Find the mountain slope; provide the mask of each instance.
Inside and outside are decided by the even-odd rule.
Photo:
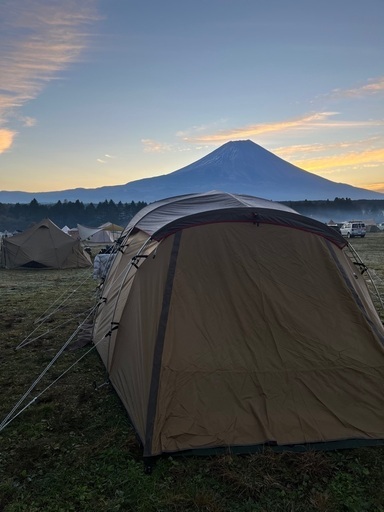
[[[108,200],[127,202],[134,201],[152,202],[161,198],[188,193],[218,190],[234,193],[244,193],[277,201],[316,200],[333,199],[337,197],[347,197],[353,199],[384,199],[383,194],[341,183],[336,183],[303,170],[291,164],[251,141],[245,140],[228,142],[199,160],[181,169],[165,175],[133,181],[123,185],[102,187],[93,189],[84,189],[80,188],[55,192],[39,193],[13,192],[0,192],[0,202],[8,203],[19,202],[28,202],[35,197],[41,203],[63,200],[79,200],[86,203]]]

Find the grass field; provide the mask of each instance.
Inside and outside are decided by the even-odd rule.
[[[106,375],[98,354],[88,346],[75,349],[70,345],[32,390],[25,404],[39,396],[30,406],[6,426],[0,435],[0,510],[6,512],[75,512],[120,511],[155,512],[182,511],[237,512],[384,511],[384,447],[366,448],[328,452],[286,453],[278,454],[268,450],[256,455],[177,458],[165,457],[158,461],[151,475],[144,474],[140,447],[122,406],[113,389],[106,382]],[[1,302],[0,315],[1,343],[0,360],[0,422],[4,419],[83,320],[82,313],[94,305],[96,294],[96,282],[91,278],[92,270],[42,271],[13,271],[0,269]],[[352,240],[353,247],[368,266],[376,287],[384,296],[384,233],[372,233],[361,239]],[[84,354],[82,359],[52,386],[49,385]],[[36,320],[45,313],[47,320],[41,326]],[[56,313],[49,314],[52,303]]]

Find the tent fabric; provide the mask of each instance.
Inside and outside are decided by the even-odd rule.
[[[116,224],[110,222],[106,222],[100,226],[100,230],[101,229],[113,232],[121,232],[125,229],[123,227]]]
[[[228,206],[235,196],[215,193],[164,200],[144,208],[127,226],[122,244],[106,277],[102,292],[103,299],[95,319],[93,340],[108,371],[110,380],[123,403],[143,444],[145,456],[222,448],[248,451],[256,446],[273,445],[277,447],[314,446],[331,443],[384,442],[384,328],[368,292],[365,280],[349,257],[344,239],[336,231],[277,204],[255,198]]]
[[[205,193],[183,195],[169,198],[152,203],[145,207],[136,214],[125,229],[123,235],[135,228],[142,230],[148,234],[152,235],[160,228],[175,220],[199,213],[203,212],[214,211],[242,206],[246,207],[267,208],[289,212],[296,213],[294,210],[281,204],[264,199],[245,195],[224,193],[219,191],[214,191]]]
[[[81,225],[77,223],[78,233],[79,231],[79,236],[82,242],[86,242],[88,244],[113,244],[114,240],[112,233],[108,231],[104,230],[100,228],[94,228]]]
[[[25,231],[8,239],[3,239],[2,250],[2,263],[5,268],[12,269],[23,268],[60,269],[89,267],[92,263],[89,255],[85,253],[79,241],[66,234],[49,219],[44,219]]]
[[[77,227],[79,232],[79,236],[82,241],[88,244],[113,244],[116,239],[121,235],[123,228],[117,225],[110,222],[107,222],[96,228],[92,227],[88,227],[83,225],[78,224]]]
[[[183,195],[162,200],[151,204],[141,210],[130,222],[122,235],[126,235],[134,229],[139,229],[157,239],[167,236],[172,230],[192,224],[230,220],[234,221],[267,222],[287,224],[311,231],[317,230],[321,234],[342,246],[346,246],[346,241],[340,234],[336,234],[324,224],[313,219],[299,215],[296,211],[282,204],[264,199],[246,195],[224,193],[219,191],[206,192],[208,193]],[[237,218],[234,216],[237,211]]]

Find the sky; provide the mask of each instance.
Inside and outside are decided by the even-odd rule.
[[[384,0],[193,0],[2,0],[0,4],[0,190],[37,192],[116,185],[173,172],[201,158],[229,141],[249,139],[294,165],[328,179],[384,193]]]

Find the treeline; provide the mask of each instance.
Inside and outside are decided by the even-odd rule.
[[[92,227],[96,227],[106,222],[112,222],[125,227],[134,215],[145,206],[146,202],[115,203],[111,200],[95,204],[91,203],[85,204],[78,200],[74,202],[68,201],[59,201],[55,204],[41,204],[34,198],[29,204],[0,204],[0,231],[24,230],[44,218],[49,218],[60,227],[66,226],[73,228],[80,224]],[[281,202],[302,214],[324,222],[331,220],[340,222],[354,218],[363,220],[372,219],[378,223],[384,221],[384,200],[352,200],[348,198],[336,198],[332,201],[328,200],[308,201],[287,201]]]
[[[290,207],[303,215],[314,218],[323,222],[327,222],[331,220],[338,222],[355,219],[360,220],[373,220],[378,223],[384,222],[384,200],[353,200],[349,198],[340,198],[336,197],[333,201],[329,200],[305,201],[285,201],[284,204]]]
[[[141,201],[137,202],[125,203],[119,202],[116,204],[112,200],[101,202],[97,204],[90,203],[86,204],[78,200],[74,202],[68,201],[59,201],[55,204],[40,204],[35,198],[28,204],[6,204],[0,203],[0,231],[7,231],[24,230],[44,218],[48,218],[61,228],[67,226],[74,229],[79,224],[91,227],[96,227],[107,222],[111,222],[125,227],[133,216],[147,204]]]

